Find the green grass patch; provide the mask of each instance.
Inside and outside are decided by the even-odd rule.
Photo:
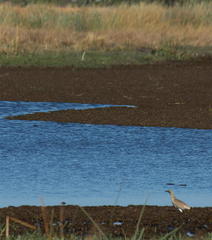
[[[165,46],[162,48],[157,50],[151,49],[143,49],[123,51],[84,51],[75,52],[77,51],[65,52],[50,52],[50,51],[41,53],[3,54],[0,55],[0,66],[24,66],[55,67],[59,67],[70,66],[78,68],[89,68],[110,67],[116,65],[136,65],[159,62],[164,61],[187,60],[208,55],[208,56],[212,56],[212,47],[201,49],[197,49],[186,47],[176,48]]]

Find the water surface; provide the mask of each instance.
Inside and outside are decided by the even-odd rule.
[[[210,130],[150,127],[144,127],[66,123],[34,121],[5,120],[5,116],[41,111],[68,109],[74,107],[83,109],[93,107],[99,107],[103,105],[85,105],[64,103],[0,102],[0,170],[1,182],[0,186],[1,198],[1,206],[30,204],[28,205],[40,205],[40,198],[44,199],[45,203],[52,205],[64,201],[69,204],[92,205],[114,205],[143,204],[146,200],[147,204],[162,205],[170,205],[169,195],[164,192],[167,188],[173,189],[178,197],[193,206],[211,206],[212,200],[212,135]],[[167,186],[166,183],[174,183],[174,186]],[[186,183],[186,187],[178,185]]]

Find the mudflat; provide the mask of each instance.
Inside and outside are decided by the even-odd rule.
[[[109,104],[132,105],[136,108],[118,107],[83,110],[70,110],[45,113],[38,113],[15,117],[9,119],[20,119],[86,123],[149,126],[176,127],[187,128],[212,129],[212,58],[204,58],[195,61],[175,62],[168,62],[136,66],[117,66],[101,69],[79,69],[68,67],[59,68],[5,67],[0,67],[0,100],[21,101],[35,101],[68,102]]]
[[[129,105],[137,106],[135,108],[119,107],[84,110],[70,110],[30,114],[21,116],[9,117],[9,119],[20,119],[103,124],[109,124],[143,126],[152,126],[212,129],[212,58],[205,58],[194,61],[178,62],[168,62],[136,66],[119,66],[101,69],[79,69],[68,67],[61,68],[7,67],[0,67],[0,101],[37,101],[91,103],[106,104]],[[145,228],[145,233],[147,237],[166,233],[178,227],[183,234],[192,235],[197,239],[208,232],[212,232],[212,208],[194,208],[182,214],[173,207],[146,206],[139,229]],[[130,206],[126,207],[112,206],[103,206],[101,207],[89,207],[85,209],[105,233],[109,233],[115,236],[133,236],[142,206]],[[89,218],[76,206],[65,206],[65,233],[79,235],[83,237],[99,233]],[[41,209],[37,207],[21,206],[23,207],[11,207],[0,209],[0,220],[4,223],[6,215],[16,217],[42,228],[43,224]],[[58,224],[60,207],[55,207],[55,220]],[[23,228],[16,227],[15,232],[24,232]],[[51,215],[51,207],[47,208],[49,216]],[[59,225],[54,225],[59,230]]]
[[[68,206],[62,206],[42,207],[31,206],[11,207],[0,209],[0,220],[3,224],[6,216],[9,216],[17,218],[27,222],[37,227],[37,229],[44,231],[44,215],[45,217],[45,222],[51,223],[51,231],[55,233],[59,234],[61,230],[61,223],[63,223],[63,231],[65,235],[69,235],[73,234],[79,236],[83,239],[87,239],[91,236],[95,235],[99,236],[101,234],[95,224],[100,228],[103,233],[115,237],[129,237],[134,235],[138,226],[139,234],[142,229],[145,229],[144,235],[146,240],[154,236],[163,236],[167,233],[178,229],[178,232],[186,236],[192,236],[192,239],[201,239],[201,237],[212,231],[212,208],[193,208],[190,210],[182,213],[173,207],[169,206],[165,207],[153,206],[129,206],[125,207],[119,206],[102,206],[84,207],[86,214],[77,206],[66,205]],[[14,234],[23,233],[29,231],[28,229],[17,224],[15,225],[11,225],[10,229]],[[141,221],[139,221],[140,215],[141,217]],[[94,224],[90,218],[96,223]]]

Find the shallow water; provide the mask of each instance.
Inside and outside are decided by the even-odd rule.
[[[0,130],[1,134],[0,143],[0,170],[1,182],[0,186],[1,198],[1,206],[30,204],[28,205],[41,205],[40,199],[44,200],[47,205],[58,204],[63,200],[68,204],[93,205],[120,205],[139,204],[170,205],[169,195],[163,191],[169,188],[173,189],[178,197],[184,200],[192,206],[211,206],[212,200],[212,134],[211,130],[184,129],[176,128],[144,127],[66,123],[34,121],[25,121],[7,120],[2,117],[38,111],[46,111],[72,108],[79,109],[94,107],[99,107],[103,105],[87,105],[60,103],[0,102]],[[167,183],[175,183],[168,187]],[[188,186],[178,186],[184,183]]]
[[[128,105],[119,105],[99,104],[89,104],[71,103],[67,103],[47,102],[32,102],[16,101],[18,102],[12,101],[0,101],[0,118],[3,118],[7,116],[12,116],[30,113],[37,112],[46,112],[60,110],[72,109],[76,110],[89,109],[95,108],[110,107],[115,107],[119,106],[128,107],[134,107],[136,106]]]

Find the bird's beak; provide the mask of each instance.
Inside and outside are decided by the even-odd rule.
[[[164,191],[169,193],[169,191],[168,190]]]

